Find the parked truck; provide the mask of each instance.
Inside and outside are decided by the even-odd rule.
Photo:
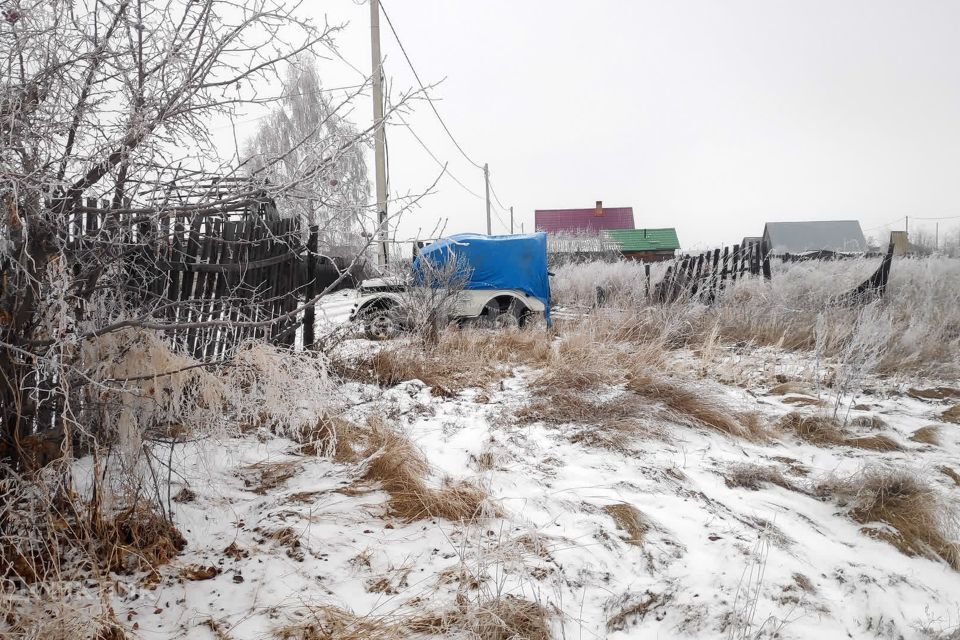
[[[449,321],[478,322],[497,327],[522,326],[536,316],[543,316],[549,325],[550,293],[547,265],[546,233],[524,235],[490,236],[471,234],[458,234],[431,243],[422,248],[412,264],[409,277],[388,277],[365,280],[359,286],[359,297],[351,312],[351,320],[363,323],[367,337],[376,340],[390,339],[411,326],[407,312],[412,287],[454,287]],[[437,274],[445,274],[441,282]]]

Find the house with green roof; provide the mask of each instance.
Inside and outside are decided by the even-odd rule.
[[[675,228],[656,228],[654,229],[627,229],[607,230],[603,232],[606,236],[616,244],[621,254],[627,259],[648,262],[671,260],[675,257],[675,253],[680,247]]]

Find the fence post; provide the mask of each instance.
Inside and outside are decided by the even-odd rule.
[[[319,227],[315,225],[310,227],[307,248],[306,279],[305,296],[308,302],[316,295],[317,263],[317,256],[319,245]],[[314,329],[315,319],[315,305],[310,305],[304,310],[303,331],[303,349],[309,349],[313,348],[315,341]]]

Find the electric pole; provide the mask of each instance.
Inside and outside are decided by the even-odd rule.
[[[510,209],[510,230],[511,236],[514,232],[514,223],[513,206],[511,206]]]
[[[489,173],[488,164],[485,162],[483,169],[484,171],[486,203],[486,220],[487,236],[492,235],[491,230],[491,213],[490,192]]]
[[[380,11],[379,0],[370,0],[371,20],[371,32],[373,113],[375,129],[374,135],[375,149],[375,170],[377,218],[378,224],[377,234],[379,238],[378,263],[381,267],[386,266],[388,259],[387,241],[388,237],[387,222],[387,203],[385,137],[382,88],[383,84],[380,45],[379,15]]]

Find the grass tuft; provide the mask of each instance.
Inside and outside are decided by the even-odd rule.
[[[767,466],[755,464],[742,463],[729,466],[725,471],[724,476],[726,486],[733,488],[745,488],[749,490],[756,491],[762,488],[764,484],[772,484],[793,491],[801,491],[796,485],[784,476],[782,472],[775,466]]]
[[[626,532],[629,536],[624,540],[628,543],[637,546],[642,546],[644,537],[651,527],[647,519],[641,512],[631,505],[626,503],[616,503],[618,504],[605,505],[602,509],[606,514],[612,517],[618,528]]]
[[[901,445],[888,436],[880,435],[861,437],[852,437],[847,435],[839,422],[834,418],[824,415],[805,415],[798,412],[792,412],[780,418],[779,425],[781,429],[793,433],[806,442],[818,446],[846,446],[884,452],[904,450]]]
[[[640,396],[652,401],[662,403],[681,420],[691,422],[696,426],[704,426],[728,435],[754,441],[766,439],[766,433],[755,415],[735,412],[718,399],[698,390],[675,383],[656,379],[641,374],[632,376],[627,384],[627,388]]]
[[[869,468],[849,478],[825,480],[816,487],[817,494],[823,497],[833,497],[849,508],[848,515],[860,524],[884,523],[895,531],[865,527],[862,532],[891,543],[903,553],[941,559],[955,570],[960,570],[960,546],[953,539],[956,529],[957,516],[949,505],[942,502],[933,488],[912,471]]]
[[[940,432],[940,427],[933,425],[928,425],[920,428],[913,432],[909,439],[915,442],[932,445],[939,446],[940,442],[939,436]]]
[[[410,521],[437,517],[455,521],[471,522],[484,517],[487,512],[496,513],[493,509],[487,508],[487,494],[483,489],[467,481],[452,481],[445,478],[439,489],[430,487],[425,483],[430,469],[421,452],[404,436],[385,427],[382,423],[374,422],[367,449],[363,456],[368,460],[363,479],[377,481],[390,496],[389,507],[395,516]]]

